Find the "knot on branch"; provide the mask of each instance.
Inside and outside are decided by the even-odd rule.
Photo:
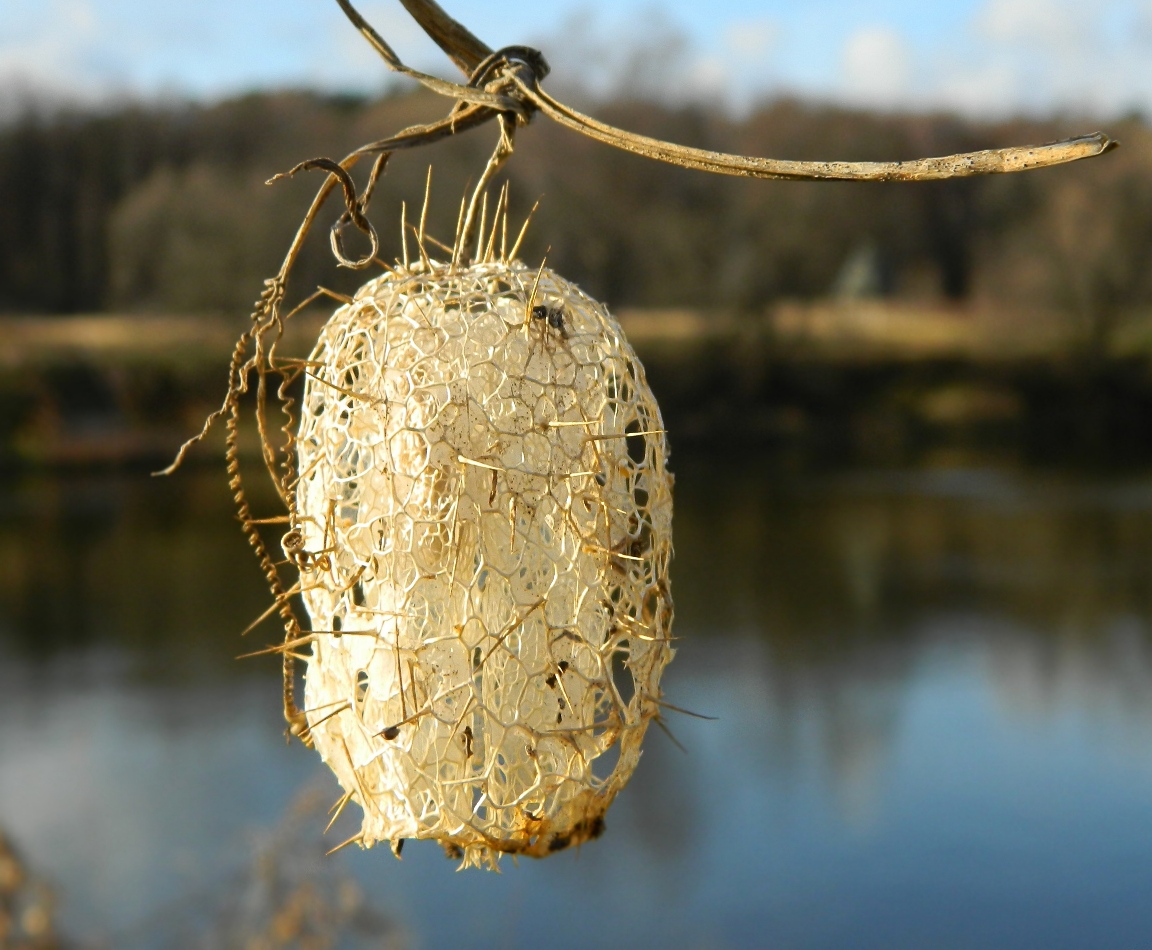
[[[542,52],[531,47],[520,45],[510,45],[490,53],[472,71],[468,85],[473,88],[482,89],[511,103],[506,111],[514,114],[519,125],[528,124],[538,107],[526,93],[525,89],[532,89],[550,73],[550,67]]]

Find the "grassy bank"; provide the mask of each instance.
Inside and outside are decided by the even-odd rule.
[[[789,448],[824,456],[904,456],[944,445],[1007,447],[1043,456],[1130,459],[1152,458],[1152,320],[1138,315],[1117,328],[1104,348],[1085,338],[1074,320],[1060,314],[868,301],[825,301],[811,304],[783,303],[761,314],[668,310],[624,310],[620,319],[648,369],[678,452],[703,443],[728,443],[743,450]],[[223,392],[227,361],[241,322],[210,317],[99,314],[57,318],[10,318],[0,321],[0,457],[5,465],[161,463],[215,406]],[[294,319],[281,349],[285,354],[306,355],[324,316],[314,312]]]

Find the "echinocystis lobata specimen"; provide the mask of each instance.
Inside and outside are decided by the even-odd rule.
[[[646,726],[658,711],[660,677],[673,652],[669,644],[672,483],[659,411],[632,349],[606,308],[548,269],[533,270],[517,261],[454,266],[426,260],[369,281],[327,322],[310,362],[297,443],[299,479],[296,494],[302,548],[326,554],[303,565],[301,587],[314,630],[334,632],[315,639],[307,662],[305,702],[311,739],[346,791],[364,810],[360,844],[434,838],[467,866],[491,866],[501,852],[541,857],[599,835],[605,811],[636,767]]]
[[[487,188],[512,153],[515,133],[539,114],[607,145],[682,167],[762,179],[918,181],[1024,171],[1103,155],[1116,144],[1103,132],[1044,145],[890,162],[803,162],[725,154],[652,139],[606,125],[555,100],[541,86],[549,68],[541,52],[521,45],[492,50],[431,0],[402,0],[403,6],[464,73],[460,84],[410,69],[348,0],[336,1],[389,67],[454,102],[446,116],[362,146],[338,161],[315,158],[293,168],[327,173],[276,276],[271,278],[234,350],[224,404],[180,451],[172,470],[215,420],[226,419],[226,459],[240,521],[268,582],[274,603],[257,622],[278,614],[285,640],[265,651],[283,654],[285,715],[291,732],[320,750],[346,789],[334,812],[354,799],[365,811],[359,844],[434,837],[466,865],[494,866],[499,853],[544,855],[598,835],[604,811],[633,771],[647,724],[658,719],[660,674],[669,660],[671,479],[661,418],[636,358],[607,310],[549,270],[528,268],[484,239]],[[345,209],[330,234],[340,264],[357,269],[379,264],[377,234],[366,215],[371,196],[392,154],[467,132],[495,119],[500,139],[461,217],[450,263],[429,260],[421,215],[419,264],[400,263],[366,285],[330,319],[310,360],[279,354],[286,321],[306,303],[282,313],[287,284],[305,239],[332,191],[342,189]],[[242,401],[253,381],[261,455],[286,514],[258,518],[249,504],[240,465]],[[359,260],[346,257],[340,233],[350,223],[370,238],[371,250]],[[279,445],[267,412],[270,397],[288,417]],[[308,663],[304,709],[296,703],[295,661]],[[375,158],[362,189],[350,173],[366,154]],[[293,384],[303,375],[306,389],[297,431]],[[279,562],[266,531],[287,523]],[[306,630],[294,603],[302,597],[313,624]],[[476,264],[468,260],[477,223]]]

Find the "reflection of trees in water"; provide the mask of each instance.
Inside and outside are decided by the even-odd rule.
[[[1152,588],[1147,578],[1152,552],[1152,491],[1141,485],[1113,485],[1035,476],[964,472],[801,478],[689,465],[679,475],[674,587],[677,600],[677,634],[693,638],[755,638],[762,644],[755,676],[763,677],[768,753],[781,767],[794,770],[814,746],[849,818],[866,819],[896,731],[909,682],[928,647],[980,652],[1003,711],[1050,718],[1071,708],[1090,716],[1105,714],[1135,723],[1152,722]],[[722,645],[703,642],[691,651],[695,662]]]
[[[1071,636],[1044,638],[1032,630],[1008,629],[985,644],[987,676],[993,687],[999,710],[1025,724],[1044,722],[1073,710],[1079,714],[1079,726],[1106,736],[1129,761],[1152,768],[1152,648],[1146,619],[1135,616],[1117,616],[1101,626],[1093,637]]]
[[[700,814],[699,790],[684,781],[685,773],[693,771],[695,763],[684,756],[659,729],[651,727],[646,737],[642,761],[627,789],[613,805],[605,820],[610,833],[615,827],[628,827],[636,837],[636,844],[652,859],[650,867],[655,874],[664,873],[664,890],[669,898],[686,897],[670,890],[685,881],[679,867],[680,862],[690,861],[699,848]],[[669,728],[679,735],[678,717],[670,716]]]
[[[1152,721],[1152,490],[1141,484],[963,471],[854,476],[799,476],[766,471],[755,464],[681,460],[677,489],[675,590],[681,657],[671,668],[670,701],[681,702],[673,683],[679,678],[740,696],[746,755],[769,758],[773,781],[800,781],[813,771],[831,786],[850,821],[866,823],[874,808],[911,683],[929,647],[978,651],[1002,714],[1046,722],[1070,710],[1113,728],[1118,723],[1144,748]],[[230,673],[259,669],[231,661],[244,647],[235,634],[267,605],[263,588],[234,524],[223,479],[213,470],[158,482],[141,475],[43,479],[9,486],[0,520],[0,637],[22,654],[65,654],[78,648],[111,647],[174,677],[205,664]],[[609,815],[628,816],[648,853],[671,863],[692,852],[700,789],[684,785],[679,753],[654,729],[634,786]],[[708,734],[670,714],[672,728],[685,736]]]
[[[983,473],[799,480],[734,476],[691,468],[679,477],[676,578],[679,621],[702,634],[748,627],[766,635],[781,663],[799,665],[835,659],[858,642],[870,648],[900,643],[914,634],[908,621],[926,614],[961,610],[1003,614],[1045,638],[1100,639],[1114,617],[1152,617],[1152,587],[1146,580],[1152,545],[1152,490],[1089,486],[1032,478],[1000,478]]]
[[[222,475],[212,470],[157,482],[143,473],[32,479],[6,488],[10,506],[0,514],[0,637],[24,653],[44,656],[96,646],[129,652],[150,667],[179,674],[207,663],[228,661],[239,651],[236,634],[267,605],[261,581],[233,521],[232,511]]]

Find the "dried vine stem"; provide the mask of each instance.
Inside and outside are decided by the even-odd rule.
[[[341,9],[392,70],[411,78],[454,103],[445,118],[409,127],[386,138],[363,145],[337,162],[327,158],[310,159],[271,180],[313,169],[327,173],[299,227],[277,274],[269,280],[251,316],[251,325],[238,340],[229,369],[227,393],[220,408],[209,416],[200,432],[181,447],[172,465],[159,474],[171,474],[217,421],[226,420],[226,462],[239,520],[273,594],[273,607],[260,620],[278,614],[284,629],[283,643],[271,650],[283,653],[284,711],[291,733],[309,742],[306,717],[294,700],[294,647],[304,634],[293,603],[300,587],[286,582],[280,570],[301,555],[293,546],[301,525],[294,494],[301,475],[295,468],[295,417],[289,387],[301,371],[301,362],[275,356],[285,321],[305,305],[280,313],[290,274],[321,207],[338,185],[346,207],[330,234],[333,252],[342,266],[359,269],[377,262],[378,237],[367,217],[368,203],[391,154],[397,151],[424,146],[497,120],[501,134],[471,199],[463,205],[451,257],[455,266],[467,267],[473,247],[472,234],[479,228],[476,257],[491,258],[496,223],[484,250],[484,198],[488,184],[512,153],[515,130],[540,112],[564,126],[616,148],[675,165],[727,175],[792,180],[920,181],[1022,171],[1090,158],[1111,150],[1117,143],[1101,132],[1047,145],[997,149],[901,162],[831,162],[789,161],[735,155],[678,145],[622,130],[585,115],[551,97],[540,85],[550,68],[539,50],[515,45],[493,51],[432,0],[400,0],[407,11],[467,77],[467,83],[450,82],[408,67],[348,0],[337,0]],[[242,400],[256,374],[256,419],[266,471],[287,511],[287,516],[258,517],[252,512],[241,476],[238,437]],[[282,543],[287,561],[276,561],[260,533],[261,526],[286,522],[290,528]],[[359,259],[346,255],[341,234],[350,223],[367,236],[372,248]],[[265,415],[268,392],[273,392],[284,417],[282,444],[274,445]],[[376,156],[366,188],[359,193],[350,173],[361,157]],[[424,256],[424,217],[422,213],[418,244]],[[509,256],[514,258],[524,233],[522,229]],[[268,385],[268,376],[280,377],[275,389]],[[506,193],[498,205],[507,216]]]
[[[618,129],[587,116],[553,99],[537,84],[532,88],[522,85],[524,96],[555,121],[602,142],[639,155],[678,166],[728,175],[768,179],[799,180],[924,181],[1022,171],[1070,162],[1102,154],[1117,145],[1102,131],[1047,145],[994,149],[907,161],[888,162],[794,161],[740,156],[674,144]]]
[[[793,161],[735,155],[688,147],[632,133],[603,123],[555,100],[539,86],[548,69],[539,52],[518,46],[494,52],[431,0],[401,0],[406,9],[470,79],[469,88],[485,80],[485,88],[494,97],[517,100],[519,108],[509,109],[523,123],[537,110],[565,126],[612,146],[662,162],[722,174],[769,179],[804,180],[920,181],[1024,171],[1095,157],[1115,147],[1117,143],[1104,133],[1097,132],[1050,144],[986,150],[909,161],[881,162]],[[428,82],[429,77],[404,65],[348,0],[337,0],[343,10],[384,58],[389,67],[449,96],[459,86],[441,81]],[[458,102],[490,108],[495,104],[472,93],[458,97]],[[475,116],[477,124],[494,116]],[[481,66],[495,63],[498,67],[483,71]]]

